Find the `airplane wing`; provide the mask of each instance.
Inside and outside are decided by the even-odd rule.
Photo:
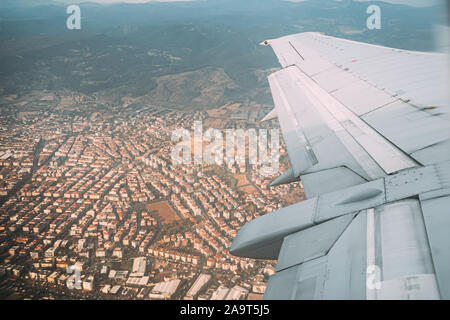
[[[448,84],[448,56],[444,54],[415,52],[356,42],[315,33],[301,33],[263,42],[274,50],[283,69],[268,76],[275,107],[263,120],[269,120],[278,116],[292,167],[271,183],[275,185],[301,180],[307,200],[257,218],[240,229],[230,249],[233,255],[264,259],[277,259],[276,272],[269,280],[264,299],[450,299],[450,243],[447,233],[450,228],[450,133]]]

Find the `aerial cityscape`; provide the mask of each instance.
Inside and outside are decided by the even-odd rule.
[[[80,4],[83,20],[80,30],[67,30],[65,8],[70,1],[33,0],[31,5],[7,0],[0,8],[0,229],[0,299],[21,300],[25,299],[198,300],[261,300],[277,265],[275,260],[259,260],[234,256],[228,251],[239,229],[254,219],[306,199],[301,181],[272,187],[268,184],[290,167],[286,144],[280,131],[279,169],[264,175],[262,160],[218,164],[175,164],[171,156],[174,145],[173,133],[179,129],[193,130],[195,122],[201,121],[204,130],[214,128],[225,134],[225,130],[279,129],[278,119],[260,122],[274,106],[266,76],[281,69],[272,51],[257,44],[264,40],[298,32],[316,31],[353,40],[400,47],[410,50],[432,51],[431,19],[418,19],[419,15],[431,17],[435,9],[379,3],[389,20],[390,29],[370,31],[365,26],[367,4],[357,1],[289,1],[267,0],[256,10],[256,1],[219,0],[101,6],[97,3]],[[245,156],[250,156],[249,145],[245,141]],[[413,30],[410,21],[418,22]]]
[[[182,299],[261,299],[268,276],[273,272],[273,262],[262,262],[231,256],[227,250],[239,227],[258,216],[299,200],[303,197],[298,184],[269,188],[270,177],[261,176],[256,168],[232,166],[219,170],[209,166],[175,166],[170,162],[171,132],[178,126],[190,127],[193,120],[212,120],[206,112],[186,112],[142,105],[108,107],[101,113],[95,111],[95,102],[81,96],[60,97],[49,93],[33,96],[37,104],[46,104],[46,111],[24,112],[17,117],[2,117],[0,154],[1,166],[0,248],[3,260],[0,269],[3,290],[19,289],[18,294],[25,298],[60,298],[64,297]],[[66,288],[70,265],[81,269],[81,292]],[[225,127],[248,123],[248,119],[232,119],[233,114],[225,107],[219,120]],[[2,102],[5,110],[25,101],[8,95]],[[249,112],[247,116],[257,118],[262,115]]]

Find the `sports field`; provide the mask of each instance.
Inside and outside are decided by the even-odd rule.
[[[163,201],[154,203],[151,204],[147,204],[147,207],[150,213],[158,217],[163,224],[169,223],[176,220],[180,220],[180,219],[174,210],[167,201]]]

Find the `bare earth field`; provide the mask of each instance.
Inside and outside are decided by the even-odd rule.
[[[165,224],[169,223],[176,220],[180,220],[180,219],[174,210],[169,204],[167,201],[163,201],[159,202],[150,204],[147,205],[148,210],[153,214],[154,214],[160,218],[162,223]]]
[[[237,182],[237,187],[248,185],[249,183],[245,174],[235,174],[233,175]]]
[[[253,193],[257,192],[256,188],[250,185],[245,186],[241,187],[238,189],[246,193]]]

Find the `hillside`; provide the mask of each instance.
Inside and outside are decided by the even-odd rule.
[[[64,90],[105,97],[114,102],[126,97],[135,98],[142,102],[176,108],[207,109],[235,103],[246,105],[253,103],[266,107],[272,104],[266,75],[279,65],[270,49],[258,46],[261,41],[295,32],[318,31],[335,36],[385,45],[417,50],[431,50],[433,41],[431,30],[433,8],[417,8],[379,3],[383,14],[383,29],[369,32],[365,27],[367,3],[346,1],[340,2],[325,0],[294,3],[276,0],[211,0],[197,2],[102,6],[90,3],[81,4],[83,15],[82,31],[65,30],[65,8],[57,5],[11,8],[3,9],[0,14],[0,59],[0,95],[18,94],[25,95],[34,90],[60,91]]]

